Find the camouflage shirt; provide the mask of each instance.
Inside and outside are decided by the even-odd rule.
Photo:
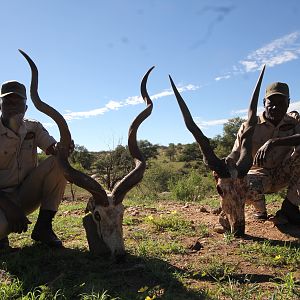
[[[300,123],[298,119],[297,121],[298,113],[293,112],[286,115],[276,127],[272,123],[265,119],[264,114],[262,114],[258,117],[258,121],[254,131],[253,137],[252,148],[252,155],[254,159],[254,157],[258,149],[266,142],[270,139],[274,138],[290,136],[296,134],[300,134]],[[255,174],[260,173],[264,174],[266,170],[277,167],[283,160],[290,156],[293,151],[295,147],[285,146],[278,146],[271,150],[271,151],[268,155],[267,160],[264,167],[260,167],[253,165],[249,172],[251,174]],[[238,132],[236,140],[231,153],[231,157],[235,160],[238,160],[241,147],[241,137],[245,129],[245,123],[243,123]]]

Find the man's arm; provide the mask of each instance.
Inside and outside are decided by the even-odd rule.
[[[57,143],[54,143],[52,144],[47,148],[45,152],[47,156],[48,155],[56,155],[58,151],[58,148]],[[69,150],[69,155],[74,151],[75,145],[73,140],[72,139]]]
[[[269,139],[264,145],[259,148],[254,158],[254,164],[258,166],[263,166],[266,161],[266,158],[269,152],[276,147],[281,146],[296,146],[300,145],[300,134],[296,134],[294,135],[285,137],[275,138]]]

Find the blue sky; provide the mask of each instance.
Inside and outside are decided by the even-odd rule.
[[[21,81],[29,88],[30,78],[30,69],[18,49],[26,51],[35,62],[39,70],[39,91],[41,98],[62,113],[68,122],[74,141],[92,151],[113,149],[119,143],[126,144],[128,127],[137,114],[145,107],[140,97],[140,80],[151,66],[156,65],[148,80],[148,91],[154,101],[153,114],[140,126],[137,139],[146,139],[154,144],[167,145],[171,143],[190,143],[195,140],[185,127],[168,79],[170,73],[182,93],[197,123],[208,137],[212,137],[222,132],[224,122],[233,117],[243,117],[262,64],[267,64],[260,97],[260,107],[266,85],[274,81],[282,81],[290,84],[291,110],[300,109],[300,4],[298,0],[233,1],[133,0],[87,1],[55,0],[42,1],[34,0],[12,0],[1,3],[0,25],[1,31],[0,82],[15,79]],[[55,138],[59,138],[57,128],[51,119],[36,110],[28,100],[29,107],[27,117],[41,121]]]

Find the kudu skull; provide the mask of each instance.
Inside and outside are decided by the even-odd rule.
[[[236,236],[242,236],[245,232],[245,219],[244,208],[246,200],[247,183],[246,176],[253,163],[252,150],[252,138],[255,126],[257,122],[257,106],[260,88],[265,68],[264,65],[260,74],[255,88],[253,92],[248,111],[248,118],[246,122],[246,128],[242,137],[242,145],[239,159],[236,164],[227,162],[223,159],[219,159],[215,154],[209,142],[209,140],[195,123],[187,106],[177,89],[170,75],[169,76],[173,90],[180,108],[187,128],[193,135],[199,145],[203,156],[204,162],[214,173],[217,189],[221,199],[221,204],[222,210],[226,217],[226,221],[222,224],[226,231],[230,231]]]
[[[41,100],[38,93],[38,71],[36,66],[30,57],[24,52],[19,50],[29,64],[31,69],[32,74],[30,92],[32,100],[36,108],[50,117],[55,121],[58,126],[60,133],[60,141],[58,144],[58,153],[57,158],[67,180],[85,189],[91,193],[87,208],[92,214],[92,218],[96,225],[97,234],[99,239],[104,242],[111,254],[116,258],[122,258],[125,254],[122,226],[124,210],[122,202],[127,192],[142,180],[146,165],[145,160],[137,145],[137,131],[140,125],[152,112],[153,104],[147,92],[146,85],[148,77],[154,67],[150,68],[143,78],[141,84],[141,92],[143,100],[146,102],[147,106],[134,120],[129,128],[128,141],[128,147],[135,164],[135,168],[119,182],[115,186],[111,192],[107,193],[98,182],[89,176],[71,167],[68,161],[68,154],[71,142],[71,136],[66,122],[62,115],[53,108]]]

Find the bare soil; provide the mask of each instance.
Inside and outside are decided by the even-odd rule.
[[[224,233],[217,233],[215,229],[218,225],[218,215],[212,208],[194,203],[183,204],[170,201],[163,201],[155,208],[131,207],[126,209],[126,214],[138,218],[143,216],[152,215],[170,214],[175,211],[180,215],[186,219],[192,221],[195,226],[202,224],[207,225],[209,230],[208,236],[204,237],[180,237],[180,241],[187,250],[185,255],[171,255],[166,259],[170,265],[182,270],[189,270],[195,272],[207,269],[213,259],[228,265],[235,266],[234,270],[230,275],[231,278],[243,283],[245,282],[258,284],[264,289],[270,289],[270,282],[276,282],[276,278],[281,277],[292,271],[296,280],[300,280],[300,274],[299,265],[293,267],[285,265],[272,265],[258,262],[255,252],[247,259],[240,253],[241,245],[252,245],[257,242],[262,243],[265,241],[277,246],[291,245],[296,248],[300,248],[300,226],[288,224],[287,225],[275,226],[271,220],[261,221],[254,218],[252,207],[246,206],[246,235],[242,238],[233,238],[227,242]],[[192,289],[213,289],[217,286],[215,280],[207,280],[209,276],[197,276],[187,282]],[[273,203],[268,206],[268,212],[274,214],[280,207],[280,203]],[[125,240],[128,232],[125,225]]]

